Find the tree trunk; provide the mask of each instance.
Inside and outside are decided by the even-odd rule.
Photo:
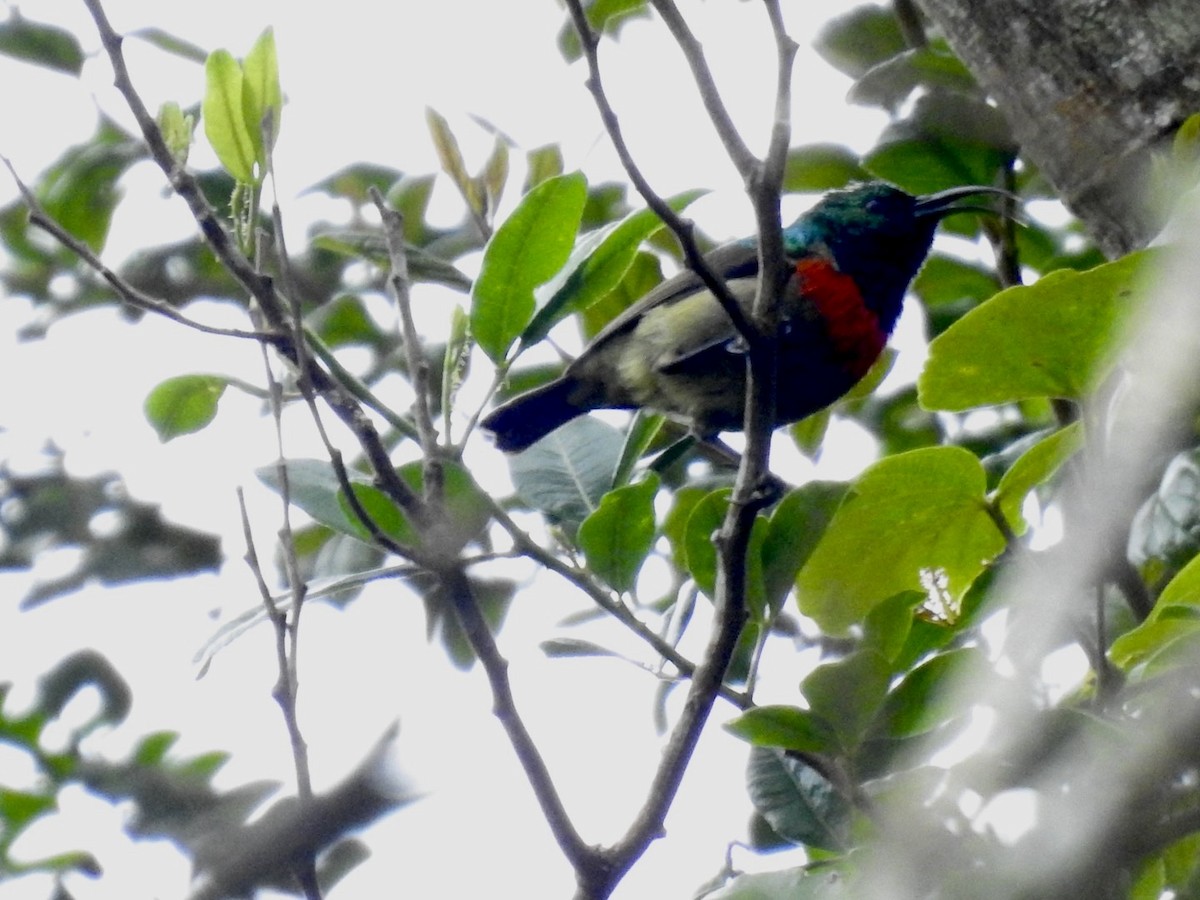
[[[1184,118],[1200,110],[1200,6],[1193,0],[920,0],[919,5],[944,32],[952,47],[1007,116],[1026,157],[1037,165],[1106,253],[1113,257],[1146,244],[1158,231],[1159,221],[1147,202],[1147,184],[1153,151],[1163,149]]]

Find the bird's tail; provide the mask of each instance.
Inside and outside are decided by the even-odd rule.
[[[482,427],[494,433],[496,446],[506,452],[519,452],[567,422],[588,410],[572,400],[572,395],[577,386],[571,379],[561,378],[516,397],[496,408],[481,421]]]

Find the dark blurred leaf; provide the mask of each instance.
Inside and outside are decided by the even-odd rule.
[[[947,89],[967,93],[976,89],[976,84],[968,69],[955,57],[948,52],[928,47],[904,51],[875,65],[854,84],[847,98],[849,102],[864,105],[878,106],[893,112],[900,107],[913,91],[919,87]]]
[[[6,21],[0,23],[0,53],[24,61],[33,63],[53,70],[77,76],[81,73],[84,56],[78,41],[70,32],[57,27],[29,20],[17,13],[14,8]],[[11,85],[9,90],[17,90],[17,85]]]
[[[889,692],[877,719],[872,725],[872,735],[893,738],[906,738],[926,733],[944,724],[950,716],[960,714],[962,709],[952,696],[958,677],[965,668],[980,661],[981,651],[976,648],[963,648],[934,656],[911,671]]]
[[[845,187],[850,181],[867,179],[868,173],[862,168],[857,153],[842,145],[819,143],[792,148],[788,153],[782,188],[784,192],[820,192]]]
[[[121,481],[112,473],[77,479],[65,474],[60,457],[54,456],[47,471],[32,475],[15,475],[0,465],[0,495],[6,502],[6,514],[0,521],[4,539],[0,544],[0,568],[29,568],[39,553],[54,548],[81,548],[84,554],[74,569],[63,576],[37,584],[25,599],[26,604],[40,603],[76,589],[93,577],[108,585],[155,577],[168,577],[215,569],[221,561],[219,538],[164,521],[157,506],[140,503],[128,497]],[[100,537],[90,526],[99,516],[107,522]]]
[[[46,171],[36,191],[48,214],[68,231],[98,252],[103,246],[120,193],[116,182],[133,163],[145,156],[145,148],[108,119],[102,119],[95,134],[86,142],[70,148]]]
[[[1140,572],[1152,589],[1156,590],[1166,583],[1200,552],[1200,450],[1192,449],[1179,454],[1169,463],[1155,492],[1138,510],[1130,530],[1127,552],[1129,560]]]
[[[203,64],[207,59],[208,51],[188,41],[159,28],[153,27],[146,27],[126,33],[126,36],[141,40],[163,51],[192,62]]]
[[[748,792],[756,810],[764,817],[776,833],[796,843],[833,851],[844,850],[848,843],[852,808],[838,793],[834,786],[813,768],[777,749],[756,747],[751,750],[747,771]]]
[[[831,20],[822,27],[814,43],[814,48],[829,64],[853,78],[861,78],[869,69],[906,50],[906,44],[893,10],[873,5],[862,5],[847,13]]]
[[[370,202],[369,189],[374,188],[386,196],[393,187],[399,183],[404,176],[402,172],[392,167],[366,162],[357,162],[340,169],[313,184],[302,193],[319,192],[336,197],[343,197],[360,206]]]
[[[524,451],[508,458],[515,487],[524,501],[573,533],[579,524],[598,508],[601,499],[611,488],[613,475],[624,441],[622,433],[608,424],[589,416],[582,416],[557,429]]]
[[[962,184],[992,184],[998,174],[1015,155],[1016,148],[1007,124],[1000,112],[974,96],[944,91],[937,91],[921,95],[907,117],[888,126],[876,147],[864,158],[863,165],[875,176],[891,182],[914,194],[926,194]]]

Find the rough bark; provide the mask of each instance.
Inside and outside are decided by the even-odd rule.
[[[946,35],[948,41],[1007,116],[1025,155],[1040,168],[1106,253],[1114,256],[1144,245],[1158,230],[1157,218],[1145,199],[1152,154],[1162,149],[1184,118],[1200,110],[1200,6],[1193,0],[920,0],[919,5]]]

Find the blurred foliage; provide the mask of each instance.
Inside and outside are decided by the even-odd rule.
[[[788,431],[800,452],[819,459],[831,420],[852,420],[874,439],[879,459],[850,484],[810,483],[787,491],[759,517],[750,542],[750,616],[727,680],[751,687],[767,643],[776,652],[816,651],[793,704],[750,708],[728,728],[752,746],[748,776],[755,847],[801,845],[820,866],[731,880],[711,897],[846,896],[838,872],[871,837],[866,795],[926,784],[932,763],[917,748],[925,735],[954,735],[965,726],[961,710],[946,701],[948,684],[983,654],[977,625],[996,608],[994,584],[1031,514],[1054,508],[1064,473],[1089,439],[1076,406],[1114,371],[1118,328],[1136,310],[1130,282],[1153,255],[1106,262],[1075,225],[956,217],[945,230],[992,251],[995,267],[938,244],[913,286],[929,337],[929,361],[917,385],[885,380],[890,358],[854,393]],[[405,172],[378,164],[352,163],[309,188],[348,207],[347,224],[318,223],[290,259],[286,280],[323,361],[362,399],[387,376],[417,382],[395,326],[375,314],[387,296],[388,250],[369,209],[376,190],[401,212],[414,304],[443,318],[445,329],[424,334],[418,365],[428,369],[428,405],[442,428],[435,485],[401,410],[380,425],[399,476],[434,509],[433,523],[416,522],[388,498],[361,458],[348,454],[345,482],[327,460],[293,459],[259,474],[306,515],[293,544],[312,596],[346,608],[372,579],[401,577],[423,599],[429,632],[459,667],[476,661],[438,573],[400,565],[390,546],[483,564],[509,543],[494,524],[500,512],[538,523],[537,546],[590,591],[604,593],[675,646],[687,638],[696,605],[715,592],[716,562],[711,536],[726,511],[733,470],[680,443],[673,425],[641,415],[628,430],[585,416],[510,460],[514,495],[495,497],[460,462],[478,410],[457,393],[468,372],[485,372],[497,397],[547,381],[563,364],[523,356],[549,339],[592,335],[680,264],[674,240],[621,184],[595,183],[568,167],[558,146],[518,150],[492,125],[493,148],[480,170],[470,172],[448,119],[429,109],[427,123],[443,174]],[[1005,185],[1022,198],[1052,197],[996,110],[939,37],[913,48],[890,7],[865,6],[827,24],[816,50],[855,82],[849,101],[883,109],[891,119],[875,145],[863,154],[823,142],[792,148],[784,190],[816,193],[877,177],[919,194],[965,183]],[[86,655],[65,661],[46,680],[36,708],[18,717],[0,706],[0,736],[36,761],[40,787],[0,791],[0,870],[15,836],[54,808],[56,793],[69,781],[132,804],[131,833],[170,836],[197,857],[200,828],[239,826],[271,789],[257,785],[219,794],[209,782],[223,758],[170,759],[173,735],[148,735],[125,763],[98,763],[78,747],[54,754],[39,746],[42,730],[81,683],[97,684],[106,702],[94,726],[121,721],[129,690],[103,659]],[[66,579],[36,586],[28,601],[49,601],[94,578],[105,584],[213,569],[222,559],[217,539],[162,520],[156,507],[128,498],[117,475],[75,478],[53,450],[44,473],[20,476],[0,467],[0,566],[27,569],[46,548],[79,548],[82,564]],[[1141,688],[1191,660],[1200,639],[1196,449],[1176,458],[1130,528],[1127,560],[1137,576],[1105,586],[1118,602],[1141,590],[1160,597],[1149,619],[1110,617],[1087,681],[1056,708],[1052,742],[1101,720],[1114,729],[1135,727],[1126,695],[1098,697],[1106,657]],[[22,336],[43,340],[54,321],[120,302],[75,256],[28,228],[26,211],[17,203],[0,211],[1,288],[35,306]],[[102,117],[92,138],[48,163],[35,188],[48,213],[95,249],[103,248],[128,168],[146,155],[138,139]],[[145,247],[117,268],[131,284],[181,310],[200,298],[248,308],[242,292],[198,237],[170,245]],[[182,371],[146,398],[146,415],[165,441],[201,430],[217,417],[225,379]],[[13,15],[0,30],[0,51],[66,73],[79,71],[73,37]],[[1189,839],[1112,863],[1122,876],[1181,893],[1195,876],[1198,847]],[[241,182],[261,180],[271,149],[251,139],[239,103],[222,108],[227,128],[208,131]],[[568,618],[543,646],[555,656],[623,655],[585,630],[598,613]],[[472,573],[472,587],[485,621],[498,630],[518,591],[514,581]],[[648,15],[645,2],[592,0],[587,15],[608,40]],[[433,183],[444,176],[462,198],[462,218],[450,228],[427,221]],[[1200,802],[1194,771],[1180,767],[1147,817]],[[196,172],[209,203],[227,216],[240,188],[227,171]],[[211,82],[237,91],[257,63],[216,57]],[[51,872],[96,870],[85,851],[22,865]],[[203,62],[205,53],[156,31],[141,37],[162,51]],[[263,614],[253,611],[213,639],[212,653]],[[565,22],[558,43],[568,63],[582,51]],[[676,679],[659,669],[658,722]],[[1016,785],[1034,782],[1034,771],[1000,758]],[[458,264],[481,250],[483,267],[473,282]],[[364,508],[389,544],[376,541],[354,507]],[[270,245],[273,222],[258,214],[253,227]],[[668,199],[679,210],[700,195],[699,189]],[[354,379],[334,365],[355,352]],[[116,527],[92,528],[99,515],[115,516]]]

